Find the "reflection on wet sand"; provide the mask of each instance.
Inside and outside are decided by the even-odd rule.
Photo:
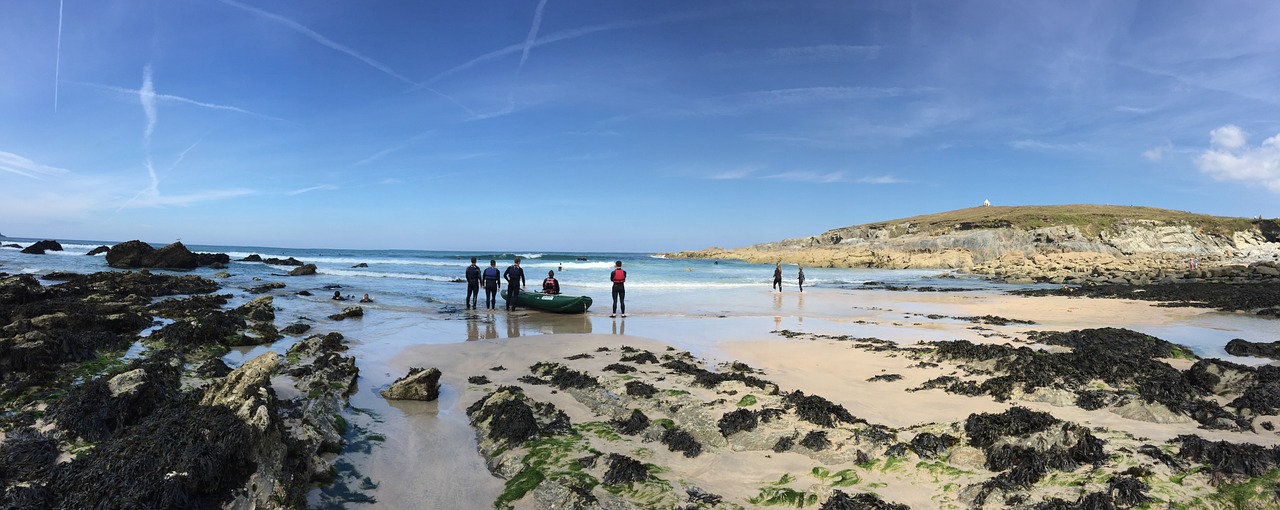
[[[614,320],[612,322],[612,334],[619,335],[625,335],[625,317],[622,321]]]

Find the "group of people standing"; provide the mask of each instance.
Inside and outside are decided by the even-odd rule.
[[[496,260],[489,260],[489,266],[482,271],[477,264],[477,257],[471,257],[471,263],[466,269],[467,294],[465,309],[477,309],[479,289],[483,284],[486,295],[486,309],[491,310],[495,309],[500,277],[508,282],[508,295],[506,309],[510,311],[515,310],[518,293],[526,288],[526,282],[520,256],[514,259],[513,264],[500,273],[496,266]],[[615,261],[615,269],[609,274],[612,285],[613,310],[610,317],[615,317],[621,306],[621,313],[625,318],[625,289],[626,271],[622,269],[622,261]],[[560,294],[560,286],[553,269],[549,271],[543,282],[543,294]]]
[[[782,283],[783,275],[780,261],[775,266],[775,271],[774,271],[772,288],[782,293]],[[802,267],[798,267],[798,283],[799,291],[803,293],[803,287],[805,280],[804,272]]]

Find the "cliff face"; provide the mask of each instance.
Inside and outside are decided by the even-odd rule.
[[[835,229],[819,235],[725,250],[716,248],[670,255],[694,258],[729,258],[761,263],[779,262],[820,267],[925,268],[955,269],[995,275],[1004,267],[1012,265],[1051,266],[1092,267],[1112,261],[1132,261],[1135,265],[1168,269],[1186,268],[1191,258],[1210,265],[1237,264],[1274,260],[1280,252],[1280,227],[1275,220],[1251,220],[1208,216],[1146,208],[1109,206],[1029,206],[1021,207],[986,207]]]

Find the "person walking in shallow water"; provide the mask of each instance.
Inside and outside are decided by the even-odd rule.
[[[501,274],[496,267],[496,261],[491,258],[489,267],[485,268],[483,275],[483,284],[485,289],[487,310],[491,310],[495,309],[499,283]]]
[[[779,261],[775,267],[773,278],[773,287],[771,288],[776,288],[780,293],[782,290],[782,270]]]
[[[467,286],[466,303],[465,307],[468,309],[476,309],[478,304],[478,299],[481,276],[481,271],[477,264],[477,257],[471,257],[471,264],[466,268],[465,277]]]
[[[805,281],[805,277],[804,272],[802,267],[798,267],[798,282],[799,292],[803,292],[803,286]]]
[[[512,266],[510,266],[505,270],[503,275],[506,279],[508,283],[508,292],[506,309],[513,312],[516,308],[516,305],[519,293],[525,286],[525,278],[522,268],[520,267],[521,259],[516,257]]]
[[[612,288],[613,310],[610,317],[615,317],[621,307],[622,316],[626,318],[625,305],[625,289],[626,271],[622,269],[622,263],[620,260],[615,262],[615,268],[611,273],[610,279],[613,284]]]

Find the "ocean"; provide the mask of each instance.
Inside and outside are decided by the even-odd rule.
[[[718,291],[740,289],[770,289],[774,266],[729,260],[668,259],[656,254],[599,252],[569,253],[512,251],[503,253],[407,250],[302,249],[269,247],[186,245],[193,252],[226,253],[232,260],[226,269],[197,268],[188,273],[210,278],[225,270],[231,277],[214,279],[226,287],[249,288],[288,273],[293,267],[239,261],[255,253],[263,258],[295,259],[316,265],[318,275],[285,280],[293,291],[307,290],[317,298],[330,298],[335,288],[345,295],[359,297],[367,293],[381,305],[406,309],[418,308],[463,307],[466,285],[460,282],[473,255],[483,269],[493,259],[500,271],[512,264],[514,257],[521,257],[529,291],[538,290],[548,271],[554,271],[564,294],[591,296],[598,307],[611,301],[610,271],[619,260],[628,274],[627,287],[629,302],[646,294],[713,294]],[[876,285],[970,290],[1011,288],[975,278],[940,277],[945,270],[838,269],[805,267],[806,288],[863,288]],[[113,246],[115,242],[59,240],[65,251],[34,255],[19,252],[40,239],[2,238],[0,244],[0,273],[37,275],[60,271],[83,273],[114,270],[106,265],[105,255],[84,255],[98,246]],[[784,264],[784,290],[796,291],[797,266]]]

